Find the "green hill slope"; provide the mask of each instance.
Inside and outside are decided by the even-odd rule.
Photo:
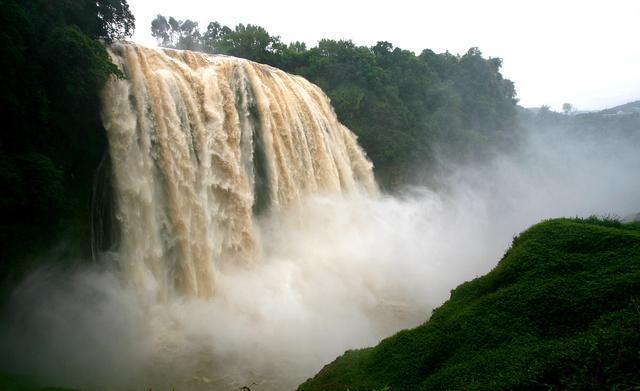
[[[434,311],[430,320],[415,329],[402,331],[371,348],[347,352],[299,387],[299,390],[358,390],[381,389],[397,390],[442,389],[637,389],[640,384],[640,222],[622,224],[616,221],[592,219],[555,219],[535,225],[514,239],[513,245],[494,270],[484,276],[463,284],[452,291],[450,300]]]

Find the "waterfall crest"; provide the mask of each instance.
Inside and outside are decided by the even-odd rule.
[[[108,135],[121,241],[119,251],[126,275],[135,285],[162,297],[176,293],[207,298],[214,294],[216,274],[227,263],[252,262],[259,257],[260,247],[254,223],[255,214],[262,211],[276,211],[299,201],[305,196],[320,192],[347,192],[362,188],[371,193],[377,192],[371,164],[358,144],[353,133],[338,121],[327,96],[316,86],[301,77],[288,74],[272,67],[237,58],[165,49],[153,49],[127,43],[116,43],[109,49],[112,60],[124,74],[124,78],[112,78],[103,91],[103,122]]]

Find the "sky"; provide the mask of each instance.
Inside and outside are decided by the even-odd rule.
[[[572,0],[538,1],[507,0],[369,1],[325,0],[321,2],[303,2],[298,0],[218,1],[174,0],[127,0],[136,19],[136,31],[132,40],[152,47],[156,43],[150,33],[150,24],[157,14],[198,21],[203,31],[211,20],[232,27],[239,23],[260,25],[273,35],[280,36],[283,42],[303,41],[311,48],[322,38],[354,40],[354,44],[372,46],[378,41],[388,41],[398,47],[419,53],[426,48],[439,52],[464,53],[471,47],[479,47],[484,56],[503,58],[503,75],[514,81],[521,105],[527,107],[546,105],[559,111],[564,102],[569,102],[578,110],[593,110],[602,109],[640,99],[640,0],[576,1]]]

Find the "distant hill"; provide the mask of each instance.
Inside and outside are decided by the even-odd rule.
[[[635,101],[631,102],[621,105],[617,106],[604,110],[603,110],[598,113],[605,114],[618,114],[627,113],[631,114],[632,113],[640,113],[640,100]]]
[[[599,110],[580,110],[574,111],[569,115],[596,114],[625,114],[640,113],[640,100],[636,100],[631,102],[613,107],[607,109]],[[534,114],[538,114],[542,109],[543,105],[542,107],[523,107],[527,112]]]
[[[640,101],[636,101],[599,111],[581,112],[574,112],[568,115],[551,110],[546,105],[539,108],[528,108],[518,107],[517,112],[519,124],[525,128],[535,131],[546,129],[579,132],[583,135],[589,134],[598,137],[625,137],[636,143],[640,142]]]
[[[315,390],[432,390],[448,389],[485,390],[530,389],[637,389],[640,382],[640,224],[590,218],[586,219],[554,219],[534,226],[515,238],[512,246],[493,271],[484,276],[463,284],[452,291],[450,299],[433,313],[429,321],[414,329],[402,331],[372,348],[348,351],[298,388],[302,391]]]

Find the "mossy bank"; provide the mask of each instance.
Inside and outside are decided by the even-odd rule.
[[[484,276],[465,283],[453,290],[449,300],[433,312],[430,320],[415,329],[402,331],[372,348],[348,351],[300,386],[298,390],[373,390],[468,389],[489,390],[512,389],[636,389],[640,384],[640,222],[623,224],[615,220],[591,219],[555,219],[535,225],[514,239],[512,246],[493,270]]]

